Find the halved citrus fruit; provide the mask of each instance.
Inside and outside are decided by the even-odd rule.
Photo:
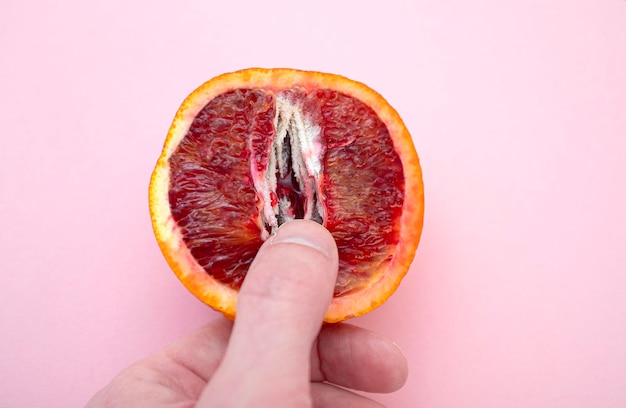
[[[289,69],[263,69],[253,68],[219,76],[208,81],[188,96],[177,112],[152,176],[149,190],[151,219],[158,243],[170,266],[185,286],[202,301],[231,318],[235,316],[237,294],[249,266],[262,243],[283,223],[298,218],[315,220],[325,226],[335,238],[339,251],[339,271],[333,299],[325,318],[329,323],[361,315],[379,306],[395,291],[412,262],[422,230],[423,212],[423,189],[421,169],[411,137],[399,115],[379,94],[363,84],[338,75]]]

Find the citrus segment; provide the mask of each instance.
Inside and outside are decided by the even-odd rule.
[[[152,177],[150,188],[150,207],[156,237],[166,258],[182,282],[200,299],[229,316],[235,316],[237,292],[259,247],[282,223],[298,218],[312,219],[324,225],[335,238],[339,252],[339,272],[333,299],[325,320],[330,322],[360,315],[378,306],[393,293],[410,265],[420,236],[423,213],[423,189],[419,164],[410,136],[400,118],[382,97],[364,85],[336,75],[285,69],[250,69],[214,78],[192,93],[179,109]]]

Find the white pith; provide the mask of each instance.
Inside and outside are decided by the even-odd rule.
[[[322,171],[322,165],[323,145],[320,138],[321,128],[312,123],[304,116],[302,103],[291,99],[285,95],[280,94],[276,95],[276,112],[274,120],[275,135],[271,143],[269,160],[263,175],[256,170],[256,164],[254,154],[251,161],[251,172],[259,200],[260,220],[263,239],[267,239],[270,234],[274,233],[281,223],[294,219],[292,211],[292,204],[287,196],[281,198],[272,206],[272,193],[276,194],[278,183],[277,174],[286,175],[289,160],[298,184],[305,197],[304,212],[304,219],[316,219],[320,221],[324,219],[324,211],[323,204],[319,199],[319,182]],[[291,158],[284,154],[284,147],[288,139],[290,143]]]

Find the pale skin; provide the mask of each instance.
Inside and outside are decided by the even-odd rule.
[[[378,403],[347,389],[378,393],[392,392],[403,386],[407,377],[407,361],[399,348],[381,335],[349,324],[321,324],[331,299],[337,272],[337,249],[331,236],[324,228],[311,221],[293,221],[283,225],[276,234],[263,245],[250,269],[239,294],[237,318],[234,324],[223,318],[216,319],[194,332],[171,344],[161,351],[126,368],[90,400],[87,408],[122,407],[196,407],[200,408],[227,407],[247,408],[262,407],[308,408],[313,407],[383,407]]]

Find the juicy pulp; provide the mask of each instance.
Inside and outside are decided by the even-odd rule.
[[[399,221],[404,199],[404,179],[402,165],[385,126],[372,109],[358,100],[333,90],[286,89],[278,92],[260,88],[231,90],[214,98],[197,114],[188,131],[170,158],[170,181],[169,200],[173,218],[181,229],[184,241],[196,261],[214,278],[235,288],[239,287],[260,245],[280,224],[294,218],[312,219],[323,224],[333,235],[338,245],[340,265],[335,296],[353,292],[376,281],[375,272],[384,273],[383,265],[390,261],[399,238]]]

